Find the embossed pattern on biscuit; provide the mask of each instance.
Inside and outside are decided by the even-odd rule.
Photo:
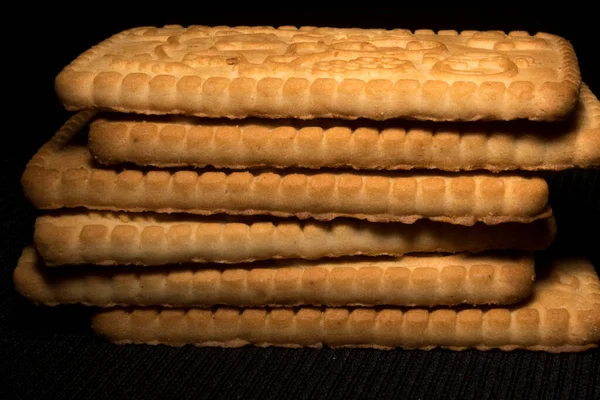
[[[572,168],[600,167],[600,102],[586,85],[582,84],[579,101],[572,117],[562,123],[542,124],[536,122],[424,123],[401,121],[378,123],[365,120],[358,122],[345,122],[341,120],[318,120],[314,121],[250,119],[232,122],[227,120],[181,117],[147,116],[143,117],[129,114],[105,114],[95,119],[90,125],[88,147],[95,159],[105,165],[129,162],[142,166],[167,167],[199,167],[212,166],[218,168],[243,169],[262,167],[288,168],[292,167],[313,168],[352,168],[360,170],[394,170],[435,169],[456,172],[460,171],[487,170],[494,172],[513,170],[562,170]]]
[[[22,178],[25,194],[36,208],[49,209],[85,207],[89,209],[136,212],[150,211],[165,213],[181,212],[203,215],[224,213],[235,215],[267,215],[328,220],[338,217],[348,217],[377,222],[395,222],[412,223],[422,218],[462,225],[471,225],[479,221],[489,224],[512,222],[525,223],[550,216],[548,183],[542,177],[477,173],[455,175],[439,172],[424,172],[416,174],[401,171],[381,173],[339,170],[321,171],[213,171],[179,170],[175,171],[127,169],[110,169],[96,165],[85,145],[69,145],[69,141],[82,130],[93,113],[74,116],[28,163]]]
[[[252,116],[271,118],[367,118],[381,120],[401,117],[425,120],[449,120],[512,119],[553,120],[565,118],[575,104],[581,81],[579,66],[573,47],[563,38],[546,33],[502,32],[455,31],[358,29],[299,27],[245,27],[167,26],[162,28],[140,27],[118,33],[84,52],[58,74],[55,84],[57,95],[68,110],[99,108],[147,114],[182,114],[215,117],[242,118]]]
[[[427,350],[438,347],[459,350],[470,348],[481,350],[499,349],[507,351],[523,349],[556,353],[583,351],[597,346],[600,340],[600,284],[596,273],[589,260],[574,258],[555,259],[549,274],[536,280],[533,295],[530,300],[509,307],[453,308],[319,308],[245,308],[215,307],[211,309],[113,309],[101,311],[93,317],[92,326],[97,333],[111,342],[122,344],[131,343],[162,344],[177,346],[188,344],[201,346],[241,347],[245,345],[295,347],[362,347],[384,349],[402,348]]]
[[[300,258],[309,259],[358,255],[375,256],[383,255],[400,256],[410,253],[433,252],[449,253],[512,249],[533,251],[548,248],[557,232],[554,216],[527,224],[515,223],[488,225],[480,223],[470,227],[423,220],[411,224],[391,223],[373,223],[352,219],[339,218],[329,222],[291,219],[273,219],[206,217],[186,215],[79,212],[42,215],[35,221],[34,244],[47,265],[88,264],[116,265],[121,264],[156,265],[195,262],[239,263],[259,260]]]
[[[24,249],[14,273],[14,284],[19,293],[34,303],[52,306],[62,304],[81,304],[104,307],[123,306],[208,307],[216,304],[242,307],[255,306],[271,306],[322,305],[335,306],[358,305],[366,306],[385,305],[420,306],[471,304],[510,304],[524,299],[530,295],[534,277],[534,261],[531,253],[514,251],[448,255],[426,254],[398,258],[382,257],[347,257],[338,259],[314,260],[269,261],[223,267],[218,265],[167,265],[155,268],[127,266],[122,268],[114,267],[46,268],[34,248],[30,246]]]

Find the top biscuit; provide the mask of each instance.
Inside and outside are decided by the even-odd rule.
[[[563,38],[547,33],[484,31],[457,31],[358,29],[299,27],[218,27],[169,25],[161,28],[143,27],[123,31],[84,52],[60,72],[55,81],[56,94],[69,111],[93,108],[144,114],[180,114],[207,117],[243,118],[247,117],[308,119],[327,118],[384,120],[394,118],[441,121],[503,120],[524,119],[547,121],[564,119],[575,106],[581,83],[580,71],[573,47]]]

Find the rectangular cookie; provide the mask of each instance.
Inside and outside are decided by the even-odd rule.
[[[380,122],[364,120],[354,122],[322,119],[313,121],[252,119],[237,121],[175,116],[141,116],[133,114],[106,113],[95,118],[90,124],[88,147],[95,159],[106,166],[124,163],[164,168],[171,167],[207,167],[237,169],[260,168],[353,168],[359,170],[398,170],[433,169],[456,172],[478,170],[487,170],[492,172],[524,170],[531,171],[600,167],[600,102],[586,85],[582,84],[579,100],[572,116],[565,121],[548,124],[536,122],[496,122],[434,123],[399,120]]]
[[[383,255],[400,256],[410,253],[433,252],[449,253],[512,249],[533,251],[548,248],[556,234],[555,217],[539,220],[529,224],[509,223],[494,225],[477,224],[471,227],[421,220],[413,224],[364,222],[359,220],[339,218],[329,222],[321,222],[313,220],[204,217],[186,215],[79,212],[39,216],[35,222],[34,243],[47,265],[76,264],[91,264],[114,265],[121,264],[158,265],[193,262],[241,263],[259,260],[295,258],[312,259],[358,255],[375,256]]]
[[[329,118],[354,119],[362,117],[377,120],[400,118],[441,121],[456,120],[559,120],[567,116],[576,103],[581,81],[579,65],[572,45],[566,39],[547,33],[529,34],[523,31],[457,31],[358,29],[315,27],[216,27],[171,25],[163,27],[137,27],[116,34],[81,54],[56,76],[55,86],[58,97],[69,111],[96,108],[145,114],[181,114],[212,117],[243,118],[251,116],[266,118]]]
[[[586,258],[556,258],[545,274],[536,279],[533,297],[524,302],[506,307],[454,308],[335,308],[244,308],[216,307],[212,309],[112,309],[100,311],[92,318],[92,326],[96,333],[116,344],[138,343],[180,346],[188,344],[202,346],[241,347],[247,345],[293,347],[361,347],[383,349],[403,348],[429,350],[437,347],[459,350],[470,348],[481,350],[498,349],[506,351],[521,349],[558,353],[563,352],[578,352],[597,347],[600,340],[600,282],[592,264]]]
[[[478,254],[463,253],[452,255],[426,254],[397,257],[347,257],[338,259],[265,261],[224,267],[220,265],[167,265],[154,268],[132,266],[108,268],[93,266],[74,268],[47,268],[33,246],[24,249],[12,276],[16,291],[34,303],[52,306],[62,304],[80,304],[103,307],[124,306],[203,307],[222,305],[241,307],[319,305],[337,306],[360,305],[365,306],[388,305],[419,306],[474,304],[511,304],[530,296],[535,275],[533,254],[522,251],[486,252]]]
[[[323,171],[299,170],[253,171],[176,170],[109,168],[96,164],[84,143],[85,128],[93,112],[88,111],[73,117],[57,133],[29,162],[22,176],[22,184],[26,195],[35,207],[46,210],[50,209],[84,207],[89,209],[136,212],[150,211],[165,213],[177,212],[204,215],[224,213],[234,215],[270,215],[281,217],[311,218],[326,221],[338,217],[365,219],[372,222],[393,222],[412,223],[421,218],[463,225],[471,225],[479,221],[489,224],[512,222],[527,223],[550,215],[548,183],[540,176],[500,175],[481,173],[455,174],[431,171],[414,174],[410,172],[380,172],[335,170]]]

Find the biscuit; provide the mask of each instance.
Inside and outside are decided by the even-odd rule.
[[[131,266],[107,268],[94,266],[73,268],[46,268],[34,248],[30,246],[24,249],[13,275],[16,291],[34,303],[52,306],[63,304],[80,304],[103,307],[124,306],[208,307],[218,304],[241,307],[319,305],[337,306],[358,305],[366,306],[385,305],[421,306],[472,304],[511,304],[530,296],[535,275],[533,255],[529,252],[514,251],[448,255],[426,254],[396,258],[382,257],[351,257],[323,260],[287,260],[227,266],[164,265],[156,268]]]
[[[533,251],[547,248],[555,237],[556,227],[554,217],[535,221],[529,224],[509,223],[494,225],[477,224],[469,227],[425,220],[418,221],[413,224],[387,223],[372,223],[359,220],[339,218],[329,222],[291,219],[200,217],[189,215],[111,213],[107,212],[80,212],[42,215],[35,220],[34,243],[47,265],[76,264],[93,264],[112,265],[123,264],[158,265],[193,262],[239,263],[260,260],[293,258],[314,259],[357,255],[376,256],[382,255],[401,256],[407,253],[436,252],[449,253],[512,249]]]
[[[74,117],[30,160],[22,176],[22,184],[27,197],[35,207],[47,210],[51,209],[84,207],[89,209],[134,212],[151,211],[165,213],[179,212],[202,215],[210,215],[224,213],[234,215],[270,215],[281,217],[311,218],[326,221],[338,217],[350,217],[376,222],[393,222],[412,223],[422,218],[462,225],[471,225],[478,221],[488,224],[511,222],[527,223],[550,215],[548,183],[542,177],[477,173],[456,174],[427,171],[416,174],[402,171],[377,173],[361,171],[331,170],[327,171],[285,170],[267,171],[263,170],[241,171],[181,170],[177,171],[104,168],[96,164],[85,145],[77,144],[77,135],[93,115],[88,111]]]
[[[498,349],[506,351],[521,349],[551,352],[577,352],[596,347],[600,341],[600,283],[594,268],[588,260],[576,258],[555,259],[551,269],[534,283],[534,295],[527,301],[507,307],[451,308],[333,308],[244,308],[216,307],[212,309],[113,309],[101,311],[92,318],[92,326],[96,333],[117,344],[140,343],[179,346],[190,344],[202,346],[241,347],[245,345],[295,347],[362,347],[384,349],[400,348],[429,350],[437,347],[459,350],[470,348],[481,350]]]
[[[495,172],[514,170],[531,171],[600,167],[600,102],[586,85],[582,84],[579,101],[572,117],[565,121],[548,124],[536,122],[500,122],[434,123],[399,120],[380,122],[364,120],[354,122],[322,119],[312,121],[251,119],[236,121],[175,116],[144,116],[109,113],[97,117],[90,125],[88,147],[95,159],[105,165],[132,163],[140,166],[167,167],[207,167],[238,169],[261,168],[352,168],[360,170],[397,170],[434,169],[454,172],[480,170]]]
[[[454,120],[511,119],[554,120],[565,118],[575,105],[581,82],[579,65],[572,45],[564,38],[546,33],[484,31],[457,31],[357,29],[302,27],[217,27],[172,25],[163,27],[138,27],[118,33],[81,54],[56,76],[55,89],[60,101],[70,111],[94,108],[145,114],[181,114],[211,117],[245,118],[250,116],[266,118],[330,118],[353,119],[362,117],[377,120],[396,118],[443,121]]]

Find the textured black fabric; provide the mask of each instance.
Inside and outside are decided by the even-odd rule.
[[[150,346],[114,346],[93,335],[88,324],[89,308],[71,306],[48,308],[33,306],[16,294],[12,285],[12,272],[23,247],[31,242],[36,211],[31,208],[22,195],[19,179],[26,162],[42,143],[50,137],[69,115],[57,104],[53,91],[53,79],[60,69],[81,52],[119,30],[138,25],[187,24],[312,25],[449,29],[486,29],[548,31],[570,38],[578,53],[584,78],[595,93],[600,93],[600,78],[597,74],[597,48],[591,13],[572,4],[561,12],[520,11],[504,6],[488,9],[427,8],[413,9],[297,9],[242,10],[231,6],[208,10],[204,4],[188,5],[174,4],[169,9],[138,4],[135,10],[115,9],[82,11],[53,8],[35,10],[39,20],[23,10],[24,19],[14,18],[34,30],[42,50],[23,55],[27,61],[48,54],[44,61],[33,64],[4,61],[14,73],[6,84],[16,84],[14,109],[4,115],[8,118],[25,111],[30,113],[14,119],[14,127],[3,125],[3,136],[17,139],[11,146],[2,142],[0,162],[0,398],[38,399],[45,398],[86,399],[213,398],[264,399],[362,398],[525,399],[599,399],[600,351],[559,355],[519,351],[508,353],[497,351],[402,351],[254,348],[233,349]],[[599,267],[600,180],[598,171],[568,171],[547,176],[559,229],[553,250],[589,255]],[[20,79],[35,71],[36,77]],[[10,44],[20,44],[13,36]]]

